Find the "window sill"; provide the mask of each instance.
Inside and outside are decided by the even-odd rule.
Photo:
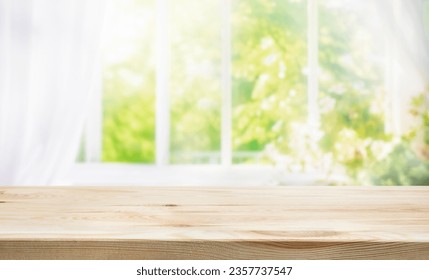
[[[429,259],[429,187],[301,187],[253,188],[112,188],[12,188],[2,187],[0,191],[0,259]]]
[[[302,186],[317,185],[321,177],[317,174],[285,174],[285,170],[276,167],[264,165],[238,165],[229,167],[225,167],[220,165],[174,165],[164,166],[133,164],[93,163],[80,163],[75,165],[72,171],[72,185],[79,186],[153,186],[204,187],[260,187],[284,185]]]

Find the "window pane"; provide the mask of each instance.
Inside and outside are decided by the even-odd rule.
[[[307,13],[306,0],[235,0],[233,7],[233,56],[232,60],[233,70],[233,163],[246,163],[265,162],[261,153],[269,147],[273,147],[283,154],[290,155],[293,150],[293,127],[307,121],[307,100],[306,83],[307,79],[305,72],[307,61],[307,45],[306,41],[307,29]]]
[[[170,1],[171,15],[171,76],[170,85],[171,107],[171,163],[219,163],[220,145],[221,101],[221,5],[221,1],[181,0]]]
[[[123,0],[119,1],[113,1],[107,21],[106,34],[104,44],[104,56],[103,81],[104,93],[103,106],[104,110],[103,127],[103,152],[102,157],[104,162],[125,162],[152,163],[155,159],[155,116],[154,112],[155,104],[155,56],[154,51],[156,15],[154,0]]]
[[[380,18],[375,12],[374,1],[370,0],[361,1],[345,0],[320,1],[320,26],[319,35],[320,43],[319,58],[321,66],[319,99],[322,123],[321,127],[323,135],[320,144],[323,151],[331,155],[335,161],[346,167],[349,172],[356,173],[364,167],[365,158],[374,156],[370,144],[388,139],[385,133],[385,90],[384,85],[385,39],[382,35]]]

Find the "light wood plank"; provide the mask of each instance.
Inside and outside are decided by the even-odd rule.
[[[429,259],[429,187],[289,187],[267,188],[105,188],[5,188],[0,188],[0,259]]]

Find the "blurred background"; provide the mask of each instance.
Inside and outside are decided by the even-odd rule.
[[[331,0],[112,0],[108,4],[79,4],[69,19],[49,39],[58,40],[64,29],[71,28],[77,37],[71,43],[80,49],[79,56],[83,62],[82,53],[95,59],[80,68],[88,72],[80,78],[70,73],[60,77],[62,84],[85,83],[86,87],[75,89],[86,93],[79,99],[74,100],[76,109],[66,121],[76,124],[62,133],[63,144],[52,150],[59,142],[46,137],[46,133],[56,134],[62,125],[45,127],[43,152],[34,155],[34,165],[23,164],[34,151],[30,139],[19,163],[3,160],[0,175],[13,174],[5,184],[130,184],[141,185],[162,183],[168,185],[265,184],[286,185],[290,184],[355,185],[429,185],[429,0],[371,1]],[[74,69],[72,52],[75,48],[58,56],[71,58],[66,69]],[[82,11],[88,16],[88,21],[74,27]],[[26,124],[39,110],[30,111],[31,115],[15,121]],[[33,99],[26,108],[31,108],[38,97],[30,89],[25,90]],[[56,108],[52,96],[61,100],[57,92],[51,96],[47,110]],[[37,158],[45,154],[52,159],[43,166]],[[31,134],[31,123],[17,137]],[[89,26],[94,30],[83,37],[79,34]],[[38,42],[37,29],[32,29],[31,38]],[[42,1],[33,1],[33,20],[35,10]],[[63,96],[76,94],[65,87]],[[59,161],[65,148],[70,155]],[[31,64],[32,69],[43,61],[39,59]],[[20,13],[17,18],[25,21],[25,13]],[[34,172],[35,164],[45,171]],[[8,120],[3,112],[3,128]],[[16,4],[12,16],[20,11]],[[34,56],[34,46],[27,49]],[[3,105],[8,104],[3,93]],[[46,118],[37,123],[46,123]]]

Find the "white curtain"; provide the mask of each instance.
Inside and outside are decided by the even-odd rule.
[[[75,160],[80,142],[82,129],[89,101],[93,81],[92,77],[97,62],[100,38],[104,16],[105,0],[0,0],[0,185],[40,185],[67,184],[67,174]]]
[[[400,54],[403,60],[406,60],[413,65],[421,77],[419,77],[427,82],[429,81],[429,33],[426,22],[428,0],[377,0],[376,2],[379,13],[385,27],[386,35],[391,37],[391,42],[398,46]]]
[[[427,24],[428,18],[427,10],[428,0],[376,0],[374,2],[378,16],[382,25],[382,34],[378,34],[387,39],[388,44],[387,49],[392,52],[394,61],[387,69],[396,72],[390,76],[390,86],[387,87],[387,91],[399,97],[396,98],[396,113],[394,117],[397,128],[396,131],[400,133],[405,133],[414,125],[413,117],[409,114],[410,106],[410,102],[414,96],[425,94],[427,103],[426,105],[429,109],[429,98],[428,94],[429,86],[429,32]]]

